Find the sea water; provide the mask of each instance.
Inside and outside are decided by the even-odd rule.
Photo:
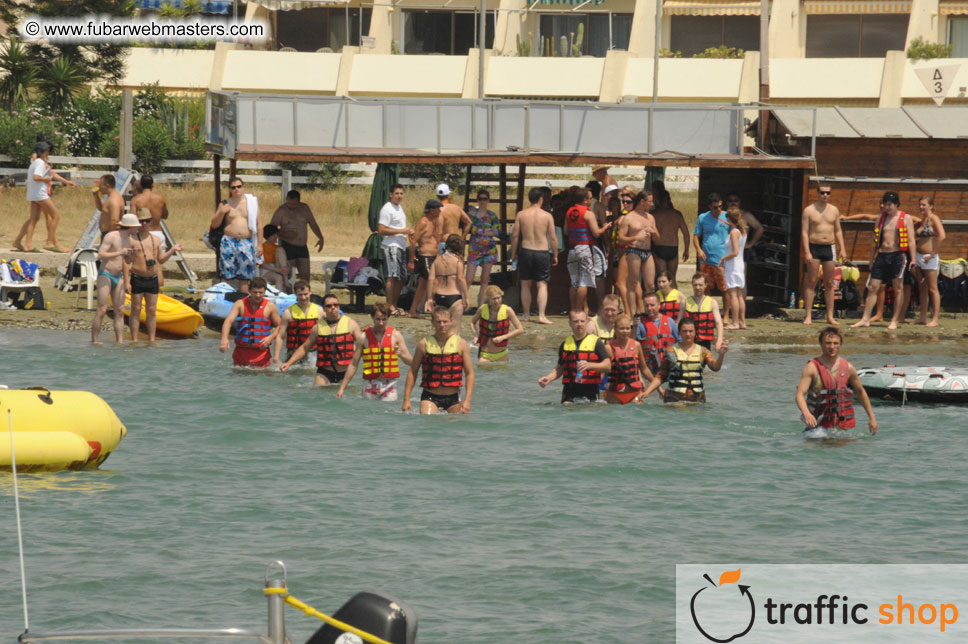
[[[291,594],[330,614],[360,589],[379,590],[408,602],[419,617],[420,641],[439,644],[668,642],[674,640],[674,565],[685,562],[863,563],[964,562],[968,557],[967,469],[968,439],[964,407],[875,404],[881,431],[871,438],[862,410],[850,441],[805,441],[793,398],[796,381],[812,346],[732,346],[720,374],[707,374],[708,404],[686,408],[667,407],[653,399],[640,406],[559,405],[560,385],[541,389],[535,381],[553,367],[555,346],[512,349],[512,364],[479,370],[471,415],[425,417],[401,413],[399,405],[361,401],[358,379],[342,401],[329,389],[314,389],[309,369],[287,375],[236,370],[213,338],[128,345],[90,347],[86,334],[2,329],[0,333],[3,384],[94,391],[110,404],[128,428],[128,436],[100,470],[19,476],[31,631],[138,626],[205,627],[239,626],[265,631],[266,609],[261,589],[267,561],[284,560]],[[0,632],[8,642],[24,630],[11,476],[2,473]],[[965,357],[904,355],[885,345],[848,354],[856,366],[898,363],[968,365]],[[293,644],[304,642],[320,623],[290,609],[286,621]],[[933,354],[961,353],[943,346]]]

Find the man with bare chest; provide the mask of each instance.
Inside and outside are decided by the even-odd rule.
[[[410,251],[408,265],[408,272],[418,274],[418,285],[408,315],[413,318],[421,317],[419,312],[423,308],[431,266],[436,258],[440,239],[438,235],[440,213],[443,206],[440,201],[433,199],[426,201],[425,214],[416,224],[414,234],[410,239]]]
[[[254,195],[245,194],[242,179],[232,176],[229,181],[230,195],[229,199],[219,205],[210,225],[211,229],[219,228],[224,222],[225,226],[219,250],[219,263],[222,279],[228,281],[239,280],[239,290],[247,293],[249,282],[255,275],[257,259],[262,253],[263,231],[258,214],[258,203]]]
[[[558,259],[557,252],[558,245],[553,216],[544,209],[544,192],[539,188],[533,188],[528,192],[529,207],[517,213],[511,237],[511,258],[513,263],[517,259],[520,282],[520,295],[524,321],[530,321],[532,294],[532,285],[536,287],[537,322],[541,324],[553,324],[546,316],[548,295],[547,291],[551,273],[551,267],[557,264]]]
[[[835,295],[833,282],[837,259],[842,253],[845,246],[838,208],[829,202],[831,191],[830,185],[821,183],[818,187],[818,200],[803,210],[801,237],[801,252],[805,261],[804,281],[802,289],[806,311],[804,324],[812,324],[813,301],[818,274],[822,265],[823,273],[827,322],[832,325],[838,324],[834,317],[834,307]],[[838,248],[842,251],[838,255]]]
[[[308,229],[312,229],[313,233],[317,236],[316,249],[322,252],[324,245],[324,238],[319,226],[309,206],[301,201],[300,193],[296,190],[291,190],[287,193],[285,203],[278,208],[273,215],[270,223],[278,227],[280,244],[285,252],[287,260],[296,267],[299,279],[309,282],[310,276],[310,256],[308,246]]]
[[[630,315],[637,314],[643,310],[643,303],[631,294],[636,293],[636,285],[641,278],[643,294],[647,294],[655,291],[655,265],[652,255],[652,245],[659,237],[654,218],[648,211],[653,202],[651,194],[643,191],[634,198],[632,210],[622,218],[617,238],[619,244],[627,245],[625,257],[628,267],[628,282],[627,291],[630,295],[629,308],[626,312]]]
[[[670,193],[663,188],[659,194],[659,199],[656,208],[652,214],[659,233],[659,238],[653,245],[653,256],[655,263],[656,274],[664,271],[668,273],[672,282],[673,288],[676,288],[676,275],[679,261],[678,256],[678,237],[681,233],[684,249],[682,261],[688,261],[689,253],[690,232],[681,212],[673,207]]]
[[[146,324],[149,342],[153,342],[155,338],[159,282],[158,275],[161,271],[161,266],[177,251],[183,250],[181,244],[177,244],[166,251],[162,251],[157,238],[150,234],[151,215],[143,208],[138,216],[141,227],[129,240],[134,252],[125,256],[125,260],[129,263],[129,286],[131,297],[129,321],[132,342],[137,340],[140,327],[140,317],[143,300],[145,308]]]
[[[899,209],[900,203],[897,192],[885,192],[882,201],[884,211],[875,225],[871,261],[870,280],[862,319],[850,328],[869,327],[871,315],[881,283],[891,280],[896,294],[903,293],[904,274],[908,267],[916,265],[914,227],[912,218]],[[904,308],[899,302],[904,298],[898,297],[888,330],[895,330],[904,313]]]
[[[438,252],[442,252],[443,239],[445,240],[452,234],[460,235],[462,239],[466,239],[473,222],[463,209],[449,200],[450,189],[447,184],[442,183],[436,187],[436,193],[442,205],[440,216],[437,221],[438,237],[441,242]]]
[[[102,242],[108,232],[120,230],[120,221],[125,209],[124,197],[116,189],[116,180],[113,174],[104,174],[93,190],[93,197],[96,209],[100,212],[99,226]]]
[[[124,342],[124,296],[128,281],[128,258],[132,259],[136,250],[131,243],[132,237],[142,227],[135,214],[126,214],[118,222],[120,230],[108,231],[103,237],[97,254],[100,265],[97,280],[98,306],[92,325],[92,343],[98,344],[103,319],[107,311],[109,303],[113,306],[114,314],[113,318],[116,341],[120,344]]]

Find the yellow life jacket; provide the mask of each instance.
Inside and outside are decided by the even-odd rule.
[[[685,317],[689,317],[696,321],[696,339],[706,341],[712,341],[715,336],[715,318],[712,311],[713,299],[708,295],[704,295],[701,303],[697,304],[694,295],[688,295],[685,302],[686,313]]]
[[[347,366],[351,363],[355,345],[355,339],[350,330],[349,318],[343,314],[337,323],[335,329],[324,319],[319,321],[317,329],[317,367],[334,370],[336,366]]]
[[[587,334],[577,346],[573,335],[568,336],[563,345],[562,368],[563,366],[562,378],[563,384],[601,384],[603,375],[597,371],[590,370],[579,373],[577,369],[577,361],[598,362],[599,358],[595,350],[599,337],[593,334]]]
[[[605,329],[599,315],[596,315],[591,318],[594,323],[595,323],[598,337],[605,340],[609,340],[614,338],[614,324],[612,330],[608,331]]]
[[[309,306],[305,312],[298,304],[294,304],[286,309],[290,312],[291,320],[287,326],[286,339],[286,345],[288,350],[294,350],[303,344],[309,336],[314,326],[316,326],[320,314],[319,307],[314,303],[310,302]]]
[[[699,394],[703,392],[703,382],[702,373],[704,366],[702,359],[703,346],[696,344],[690,353],[686,353],[678,343],[667,349],[676,359],[669,374],[669,390],[681,394]]]

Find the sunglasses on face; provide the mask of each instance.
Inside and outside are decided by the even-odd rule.
[[[240,189],[244,186],[240,185],[232,185],[231,184],[230,189]]]
[[[827,190],[829,191],[819,191],[820,196],[821,195],[828,196],[831,194],[831,191]]]

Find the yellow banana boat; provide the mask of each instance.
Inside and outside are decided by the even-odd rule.
[[[158,294],[157,313],[156,317],[158,330],[174,336],[189,337],[193,335],[198,327],[204,324],[204,320],[201,314],[182,302],[163,294]],[[124,309],[126,315],[130,315],[130,294],[126,293]],[[140,312],[140,319],[143,325],[146,321],[146,312],[143,305]]]
[[[118,445],[126,434],[126,429],[111,407],[97,395],[82,391],[52,391],[42,388],[16,390],[0,390],[0,411],[3,417],[0,426],[0,470],[11,471],[10,420],[12,420],[13,440],[18,472],[28,472],[88,469],[98,467]]]

